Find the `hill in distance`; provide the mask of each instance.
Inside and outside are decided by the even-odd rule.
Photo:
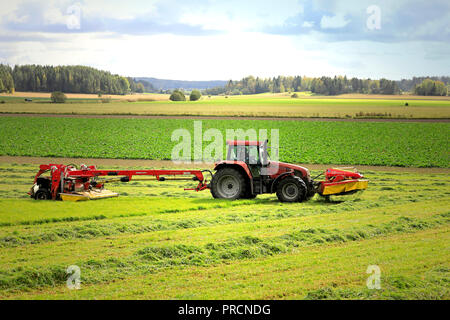
[[[198,89],[202,90],[219,86],[225,86],[228,81],[222,80],[198,81],[176,80],[160,79],[149,77],[136,77],[136,81],[142,80],[150,82],[155,89],[160,90],[183,89],[187,90]]]

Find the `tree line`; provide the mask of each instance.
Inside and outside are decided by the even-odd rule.
[[[414,92],[418,95],[431,96],[446,96],[448,93],[448,89],[442,81],[437,81],[430,79],[425,79],[420,85],[416,85],[415,90]]]
[[[349,93],[382,94],[396,94],[401,93],[396,81],[384,79],[377,80],[353,78],[349,79],[346,76],[324,77],[317,78],[296,76],[280,76],[272,78],[262,78],[249,76],[237,81],[230,80],[224,87],[217,87],[204,90],[205,94],[228,94],[232,95],[239,94],[253,94],[269,92],[274,93],[310,91],[317,94],[330,95]]]
[[[14,93],[14,81],[12,75],[12,70],[10,66],[0,64],[0,92],[5,92]]]
[[[420,95],[447,95],[449,91],[450,77],[433,77],[429,78],[421,77],[416,77],[411,80],[404,79],[400,81],[389,80],[384,78],[379,80],[352,78],[348,79],[346,76],[324,77],[319,78],[295,76],[280,76],[272,78],[262,78],[249,76],[237,81],[230,80],[225,86],[220,86],[204,90],[204,94],[213,95],[226,94],[224,95],[253,94],[264,93],[268,92],[273,93],[294,92],[309,91],[316,94],[327,95],[335,95],[349,93],[374,94],[384,94],[389,95],[402,93],[402,91],[411,92]]]
[[[431,77],[414,77],[411,79],[403,79],[399,81],[398,82],[399,87],[402,91],[409,92],[413,92],[417,86],[421,85],[425,80],[429,79],[434,81],[438,81],[443,82],[445,86],[449,86],[450,84],[450,77],[446,76],[444,76],[438,77],[435,76]]]
[[[12,92],[16,91],[47,92],[59,91],[67,93],[109,94],[115,94],[122,95],[134,92],[152,92],[155,90],[150,83],[146,81],[135,81],[135,79],[129,77],[125,77],[90,67],[82,66],[63,66],[17,65],[12,68],[9,66],[0,64],[0,92]]]
[[[348,78],[344,76],[327,77],[281,76],[270,78],[262,78],[249,76],[237,81],[230,80],[226,85],[205,89],[203,93],[209,95],[216,95],[223,94],[227,95],[292,92],[309,91],[316,94],[327,95],[333,95],[349,93],[378,94],[397,94],[403,91],[413,92],[419,95],[447,95],[449,91],[450,77],[415,77],[410,80],[404,79],[400,81],[395,81],[386,79],[374,80],[370,79]],[[129,77],[125,77],[90,67],[82,66],[63,66],[17,65],[12,68],[7,65],[0,64],[0,92],[28,91],[35,92],[50,92],[59,91],[67,93],[114,94],[122,95],[132,93],[157,92],[150,82],[143,79],[139,80]]]

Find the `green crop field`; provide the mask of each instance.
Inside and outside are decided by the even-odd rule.
[[[371,180],[368,190],[359,195],[328,203],[317,197],[306,203],[294,204],[280,204],[274,195],[265,195],[256,199],[230,202],[213,199],[208,191],[197,193],[182,190],[188,185],[171,182],[133,181],[127,184],[112,184],[109,188],[122,194],[119,198],[74,203],[70,202],[35,201],[26,196],[37,165],[1,164],[0,197],[0,299],[103,299],[107,298],[196,299],[449,299],[450,253],[448,249],[450,217],[450,193],[447,169],[432,173],[415,172],[388,172],[368,171],[363,173]],[[71,265],[79,266],[81,273],[81,289],[68,290],[66,269]],[[367,289],[368,265],[378,265],[381,270],[381,290]]]
[[[450,116],[449,31],[450,1],[375,1],[261,1],[255,6],[244,1],[196,1],[194,5],[181,1],[110,1],[106,7],[86,1],[11,0],[0,8],[0,300],[153,300],[145,315],[164,313],[181,318],[283,318],[281,313],[302,312],[294,303],[279,303],[275,300],[450,300]]]
[[[391,169],[388,173],[372,168],[362,172],[370,181],[368,190],[354,196],[334,197],[330,203],[317,196],[307,203],[286,204],[278,202],[276,195],[262,195],[253,200],[228,201],[213,199],[209,192],[183,191],[195,182],[157,182],[153,180],[109,184],[108,189],[121,193],[118,198],[82,202],[34,201],[27,194],[39,165],[6,163],[0,165],[0,299],[449,299],[450,261],[450,213],[449,148],[449,124],[417,122],[357,122],[238,120],[202,120],[203,132],[211,128],[218,128],[225,137],[227,129],[269,129],[280,129],[280,160],[293,163],[386,165],[409,167],[441,167],[430,169]],[[129,159],[170,159],[173,146],[177,143],[169,139],[175,129],[185,128],[194,137],[194,119],[122,119],[102,118],[0,117],[0,155],[21,156],[20,162],[27,161],[25,156],[91,158],[88,164],[96,164],[96,158]],[[366,284],[368,266],[377,265],[381,271],[381,290],[369,289]],[[77,265],[81,272],[81,289],[67,289],[67,267]],[[313,176],[321,172],[312,169]]]
[[[220,129],[225,139],[227,129],[245,129],[254,128],[257,133],[259,129],[267,129],[270,139],[270,129],[279,129],[280,143],[280,159],[287,162],[302,163],[315,163],[425,167],[449,167],[450,160],[449,145],[450,125],[446,123],[355,122],[349,122],[234,120],[206,120],[202,122],[203,132],[210,128]],[[0,155],[23,156],[107,158],[152,159],[171,159],[172,148],[179,142],[170,142],[171,133],[176,129],[184,128],[190,131],[193,139],[194,120],[184,119],[120,119],[17,117],[0,117]]]
[[[29,103],[24,103],[22,98],[14,98],[0,97],[5,102],[0,104],[0,113],[94,114],[126,114],[149,115],[178,115],[211,116],[300,117],[365,118],[450,118],[450,97],[392,96],[381,96],[359,95],[338,97],[310,97],[301,95],[300,99],[292,99],[287,93],[275,95],[264,94],[244,96],[232,96],[226,97],[220,96],[204,97],[199,101],[192,102],[152,101],[139,101],[141,97],[134,100],[132,96],[126,101],[120,100],[114,100],[109,103],[99,103],[94,99],[77,102],[77,99],[70,99],[70,103],[58,104],[46,102],[45,98]]]

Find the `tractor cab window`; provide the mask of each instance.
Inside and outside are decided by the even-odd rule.
[[[245,146],[229,146],[228,159],[228,160],[237,161],[244,161],[245,159]]]
[[[260,164],[260,162],[259,151],[258,146],[249,146],[239,145],[237,146],[229,146],[228,156],[228,160],[237,161],[241,161],[245,162],[249,164]]]
[[[259,153],[258,146],[248,146],[248,161],[247,163],[256,165],[260,163],[259,158]]]

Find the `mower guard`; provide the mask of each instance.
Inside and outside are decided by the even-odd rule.
[[[330,195],[343,195],[353,193],[356,191],[361,191],[367,189],[368,185],[368,180],[361,180],[345,180],[340,182],[332,183],[323,183],[322,191],[320,189],[319,194],[323,196]]]
[[[79,201],[92,200],[108,198],[114,197],[118,197],[120,195],[117,193],[113,192],[109,190],[101,189],[97,189],[99,190],[91,190],[82,192],[72,193],[60,193],[61,200],[66,201]]]
[[[318,186],[317,193],[322,196],[339,195],[345,195],[350,194],[367,189],[368,185],[368,180],[364,179],[363,175],[358,172],[355,168],[332,168],[326,170],[325,174],[326,180],[320,182]]]

